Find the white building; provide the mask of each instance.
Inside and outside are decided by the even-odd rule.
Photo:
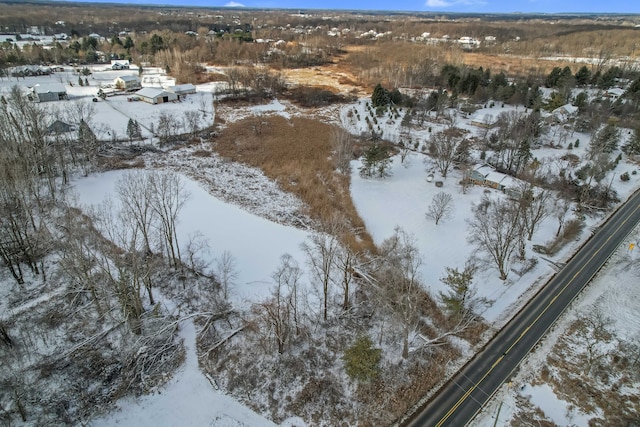
[[[174,93],[165,90],[161,88],[146,87],[141,89],[135,93],[142,101],[152,104],[156,104],[170,102],[178,100],[178,96]]]
[[[166,90],[175,94],[180,98],[186,97],[186,95],[196,93],[196,87],[192,84],[188,83],[180,85],[166,87]]]

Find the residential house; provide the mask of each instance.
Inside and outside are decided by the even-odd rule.
[[[130,69],[130,64],[128,60],[111,60],[111,69],[114,70],[123,70]]]
[[[551,112],[551,116],[554,121],[561,123],[563,123],[576,116],[578,112],[579,108],[570,104],[566,104],[562,106],[555,109]]]
[[[116,78],[114,83],[116,87],[120,90],[128,91],[132,91],[141,89],[141,83],[138,77],[134,75],[126,75],[124,76],[120,76]]]
[[[520,180],[511,176],[498,172],[491,166],[486,164],[482,164],[468,171],[467,174],[466,179],[473,184],[489,187],[503,192],[512,197],[519,198],[521,195],[520,189],[522,186]]]
[[[40,102],[57,101],[67,99],[67,95],[65,87],[59,83],[52,83],[48,84],[38,84],[33,87],[32,90],[34,96],[34,100]]]
[[[135,93],[142,101],[152,104],[164,103],[178,100],[178,95],[172,92],[166,91],[162,88],[146,87],[141,89]]]
[[[17,66],[10,69],[11,76],[16,77],[35,76],[50,75],[53,71],[51,67],[47,67],[38,65],[23,65],[21,66]]]
[[[60,120],[55,120],[52,124],[47,127],[47,132],[50,134],[58,135],[64,133],[71,132],[75,130],[75,126],[72,125],[67,123]]]
[[[624,95],[625,91],[624,89],[618,87],[614,87],[606,90],[604,96],[608,98],[612,98],[612,99],[616,100],[623,95]]]
[[[105,39],[105,38],[96,33],[92,33],[88,35],[89,38],[93,38],[100,42],[104,41]]]

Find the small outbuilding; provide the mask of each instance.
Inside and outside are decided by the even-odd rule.
[[[495,127],[498,123],[498,119],[493,114],[486,112],[478,112],[472,116],[470,121],[472,125],[488,129]]]
[[[49,84],[38,84],[34,86],[32,90],[34,96],[34,100],[40,102],[57,101],[61,100],[68,99],[66,89],[62,84],[58,83],[51,83]]]
[[[142,101],[152,104],[156,104],[170,102],[178,100],[178,95],[172,92],[167,91],[161,88],[146,87],[141,89],[135,93]]]
[[[115,86],[120,90],[128,91],[132,91],[141,89],[141,83],[138,77],[134,75],[127,75],[121,76],[116,78],[114,82]]]

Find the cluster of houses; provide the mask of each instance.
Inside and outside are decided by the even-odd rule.
[[[48,75],[52,74],[55,70],[51,67],[38,65],[23,65],[10,68],[8,73],[13,77],[18,77],[37,76]]]
[[[192,84],[185,84],[163,87],[142,87],[140,78],[136,75],[125,75],[117,77],[114,81],[114,86],[119,91],[112,94],[126,92],[130,95],[129,100],[141,101],[153,104],[157,104],[169,102],[180,101],[190,94],[196,93],[196,87]],[[61,83],[55,83],[37,84],[30,88],[29,96],[33,101],[40,102],[60,101],[68,99],[68,95],[65,86]]]
[[[115,87],[120,90],[131,93],[130,100],[140,100],[151,104],[155,104],[178,101],[183,99],[190,94],[196,93],[196,87],[192,84],[186,84],[171,86],[165,88],[159,87],[142,87],[140,79],[134,75],[126,75],[115,78]]]

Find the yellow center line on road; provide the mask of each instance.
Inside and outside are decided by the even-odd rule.
[[[509,347],[492,365],[477,383],[474,383],[456,403],[440,420],[435,427],[441,427],[446,421],[484,380],[503,359],[506,355],[538,321],[558,298],[582,272],[586,267],[595,257],[601,251],[604,244],[602,244],[595,250],[591,256],[565,285],[560,290],[547,305],[523,331],[520,335]],[[611,239],[628,221],[633,214],[640,209],[640,205],[638,205],[620,224],[606,239],[605,243],[608,243]],[[593,279],[593,276],[588,279]]]

